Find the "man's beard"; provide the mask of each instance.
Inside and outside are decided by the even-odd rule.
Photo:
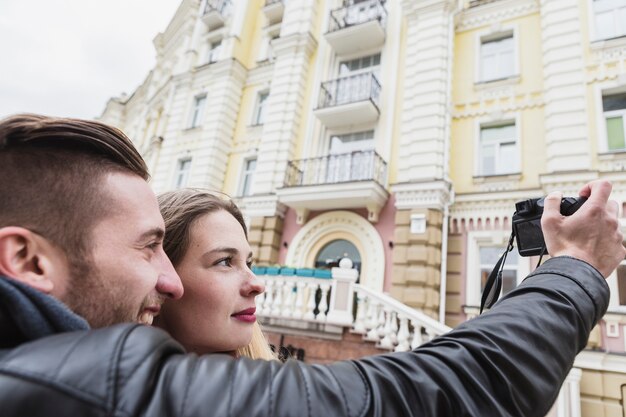
[[[130,299],[124,288],[117,283],[113,285],[108,284],[105,277],[95,268],[89,266],[86,260],[75,260],[70,262],[71,268],[69,285],[63,301],[72,311],[86,319],[92,328],[100,328],[120,323],[137,321],[139,313],[148,300],[144,300],[141,306],[137,305],[135,301]]]

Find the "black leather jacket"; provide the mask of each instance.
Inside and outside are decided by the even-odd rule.
[[[247,416],[481,416],[544,416],[554,401],[577,353],[585,346],[588,334],[607,308],[609,293],[605,281],[595,269],[584,262],[567,258],[555,258],[548,261],[487,313],[426,344],[412,352],[382,355],[330,365],[307,365],[294,361],[283,364],[232,358],[221,355],[197,356],[184,353],[182,348],[163,331],[139,325],[126,324],[98,330],[64,331],[85,326],[75,317],[48,317],[57,314],[72,314],[56,306],[50,297],[33,294],[19,286],[0,286],[0,413],[3,417],[90,416]],[[39,296],[46,300],[30,310],[19,305],[36,301]]]

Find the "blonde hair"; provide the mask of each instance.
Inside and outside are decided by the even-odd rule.
[[[164,219],[166,232],[163,244],[164,249],[176,269],[191,243],[191,230],[196,221],[204,215],[221,210],[228,212],[240,223],[247,239],[247,229],[241,212],[232,200],[221,198],[211,193],[198,189],[181,189],[164,193],[158,196],[159,208]],[[254,323],[251,341],[248,345],[238,348],[234,354],[238,357],[244,356],[254,359],[276,360],[277,356],[272,352],[266,339],[258,323]]]

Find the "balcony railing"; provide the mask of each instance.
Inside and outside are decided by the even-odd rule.
[[[214,12],[216,12],[223,16],[225,16],[230,9],[231,5],[231,0],[207,0],[203,14],[204,15]]]
[[[363,101],[371,100],[378,109],[381,86],[375,74],[370,72],[340,78],[322,83],[320,93],[318,104],[318,108],[323,108],[353,103]]]
[[[481,6],[481,5],[495,2],[500,0],[472,0],[469,2],[469,6],[470,8],[475,7]]]
[[[383,28],[386,25],[387,13],[381,0],[368,0],[348,5],[332,11],[329,27],[329,33],[368,22],[378,20]]]
[[[357,151],[349,153],[332,155],[301,160],[289,161],[286,174],[285,187],[343,183],[347,182],[372,180],[384,186],[386,178],[387,164],[373,149],[368,151]]]
[[[401,351],[413,349],[437,336],[447,333],[450,328],[422,313],[382,293],[374,291],[356,283],[358,272],[344,259],[338,268],[332,268],[327,277],[322,278],[299,276],[298,272],[288,273],[281,271],[276,275],[257,271],[258,276],[265,282],[266,292],[256,298],[258,315],[265,320],[265,324],[288,327],[295,322],[351,327],[354,332],[363,334],[364,339],[375,343],[382,349]],[[299,328],[303,327],[299,324],[295,324]]]

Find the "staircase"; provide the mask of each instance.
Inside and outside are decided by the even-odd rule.
[[[271,329],[282,329],[283,332],[295,335],[310,335],[314,333],[319,336],[302,343],[311,344],[314,339],[341,340],[348,343],[355,338],[362,346],[364,341],[379,351],[407,351],[413,349],[430,340],[451,330],[449,327],[383,293],[375,291],[356,283],[359,271],[352,269],[352,262],[345,257],[338,267],[330,270],[319,270],[284,268],[258,268],[254,271],[265,282],[266,292],[257,298],[257,314],[265,327]],[[345,337],[346,332],[356,336]],[[368,351],[363,354],[372,354]]]

